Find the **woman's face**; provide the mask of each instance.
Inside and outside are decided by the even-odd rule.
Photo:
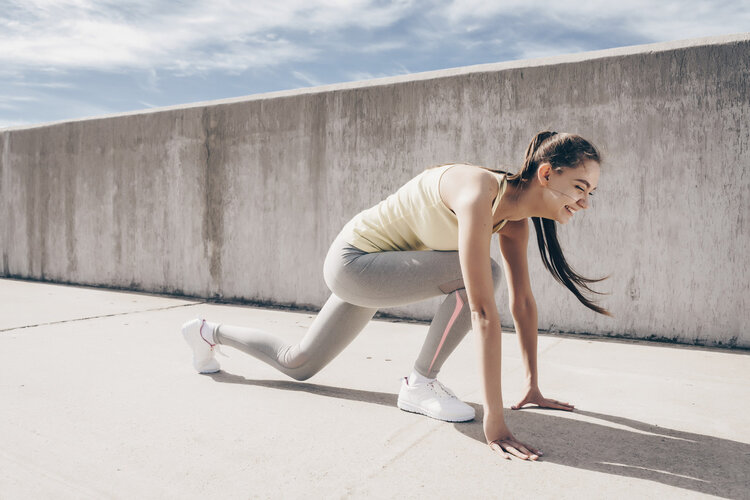
[[[553,219],[563,224],[569,222],[578,210],[590,208],[590,197],[598,185],[600,170],[599,164],[593,160],[587,160],[576,168],[564,168],[560,170],[552,170],[548,165],[544,170],[540,165],[540,172],[545,178],[547,187],[553,195],[547,198],[553,215]]]

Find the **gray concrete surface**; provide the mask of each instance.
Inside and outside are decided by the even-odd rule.
[[[328,294],[322,279],[322,263],[327,247],[348,219],[379,201],[430,164],[458,161],[517,169],[528,141],[540,129],[578,132],[600,146],[606,158],[594,207],[559,230],[568,259],[578,271],[592,277],[613,275],[597,289],[611,294],[601,302],[617,316],[609,319],[585,309],[543,269],[533,237],[529,250],[532,278],[543,330],[672,340],[685,343],[750,346],[750,269],[746,255],[750,242],[748,226],[750,115],[750,33],[441,71],[262,95],[0,131],[0,276],[108,286],[138,290],[319,308]],[[438,300],[390,310],[390,314],[427,320]],[[508,320],[507,291],[502,286],[497,303]],[[493,256],[500,260],[498,242],[493,242]]]
[[[0,497],[4,499],[53,498],[522,498],[750,498],[750,443],[747,389],[750,379],[750,357],[744,352],[541,335],[539,349],[542,390],[549,396],[575,403],[576,413],[533,410],[506,413],[515,435],[540,447],[546,455],[539,463],[500,460],[483,444],[481,423],[447,424],[395,409],[399,378],[408,372],[426,332],[427,325],[373,321],[343,354],[307,383],[294,382],[244,354],[227,348],[220,373],[206,377],[192,372],[189,351],[178,334],[179,324],[195,316],[266,329],[292,340],[300,338],[312,319],[311,314],[12,280],[0,280]],[[474,339],[470,336],[447,362],[440,378],[465,400],[480,408]],[[504,333],[504,398],[507,408],[521,396],[523,370],[514,334]]]

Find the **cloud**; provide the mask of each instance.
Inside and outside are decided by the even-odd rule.
[[[496,42],[517,46],[520,58],[549,51],[555,53],[591,49],[585,44],[554,35],[567,32],[604,32],[612,25],[640,40],[657,41],[739,32],[750,26],[750,12],[740,0],[693,0],[653,2],[649,0],[632,0],[612,4],[608,0],[536,2],[513,0],[490,2],[483,0],[403,0],[386,2],[375,0],[277,0],[273,2],[200,1],[196,0],[8,0],[0,16],[0,67],[68,70],[93,69],[108,71],[147,70],[155,68],[184,76],[216,70],[234,73],[287,63],[312,61],[331,51],[370,54],[401,51],[424,52],[440,47],[453,35],[466,49]],[[358,37],[358,43],[349,45],[346,35]]]
[[[21,79],[16,81],[11,81],[10,83],[15,86],[22,86],[28,88],[35,88],[33,87],[42,88],[74,88],[73,84],[65,82],[32,82]]]
[[[476,25],[484,26],[498,19],[509,18],[527,26],[544,25],[562,32],[573,30],[579,32],[589,30],[596,32],[607,27],[629,32],[635,37],[640,37],[653,41],[666,41],[716,35],[746,32],[750,24],[750,10],[744,0],[665,0],[658,2],[650,0],[629,0],[625,2],[612,2],[608,0],[591,0],[584,2],[573,0],[540,1],[506,0],[502,2],[487,2],[483,0],[451,0],[435,13],[445,20],[446,26],[454,31],[466,30],[467,26],[476,30]],[[536,38],[549,38],[549,34],[529,29],[524,38],[532,44]],[[497,31],[502,32],[506,27],[502,24],[496,24]]]
[[[645,43],[742,32],[750,27],[750,12],[744,0],[629,0],[625,2],[556,0],[548,2],[524,0],[394,0],[284,0],[243,2],[228,0],[3,0],[0,12],[0,88],[6,96],[0,99],[0,124],[20,124],[133,110],[140,106],[154,107],[345,81],[369,79],[459,66],[548,56]]]
[[[13,110],[21,109],[24,106],[19,106],[19,103],[37,102],[39,99],[35,97],[29,96],[16,96],[0,95],[0,109]]]
[[[382,72],[375,73],[363,71],[347,72],[346,75],[348,81],[361,81],[374,79],[391,77],[395,75],[400,75],[412,73],[412,72],[402,65],[398,64],[394,67],[388,73]]]
[[[324,84],[317,79],[299,71],[292,71],[292,76],[298,80],[301,81],[310,86],[319,86]]]
[[[34,122],[22,120],[13,120],[0,118],[0,131],[6,128],[19,127],[30,125]]]
[[[37,101],[38,99],[33,97],[25,96],[14,96],[0,95],[0,103],[5,102],[9,102],[14,101],[18,102],[23,101]]]
[[[90,117],[116,112],[107,104],[92,98],[96,94],[93,88],[66,87],[62,92],[56,88],[28,88],[20,85],[16,87],[6,87],[6,94],[0,96],[0,127],[20,126],[34,123],[49,122],[62,119]]]
[[[218,0],[210,3],[197,1],[181,2],[150,2],[134,0],[119,2],[99,2],[91,0],[10,0],[8,9],[0,16],[0,65],[40,68],[117,70],[159,68],[190,74],[212,70],[238,71],[298,60],[308,60],[318,52],[309,41],[325,37],[327,33],[352,27],[367,31],[391,25],[410,9],[412,1],[382,3],[364,0],[336,1],[287,0],[272,2],[237,2]]]

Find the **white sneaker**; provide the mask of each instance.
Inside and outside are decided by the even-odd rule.
[[[426,384],[420,384],[413,386],[409,386],[406,376],[402,381],[397,404],[398,408],[410,412],[422,414],[440,420],[451,422],[461,422],[475,419],[475,412],[474,408],[458,399],[452,391],[436,380]]]
[[[214,373],[220,371],[220,366],[214,355],[214,350],[219,347],[207,339],[204,335],[211,337],[204,319],[194,319],[182,325],[182,334],[185,340],[191,348],[193,352],[193,364],[195,369],[200,373]]]

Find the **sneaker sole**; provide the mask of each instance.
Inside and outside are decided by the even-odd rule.
[[[402,410],[407,412],[419,414],[424,415],[437,420],[456,423],[459,422],[465,422],[470,421],[475,419],[475,415],[469,418],[455,418],[457,419],[442,418],[423,409],[417,406],[407,402],[403,402],[399,400],[397,402],[397,407]]]

